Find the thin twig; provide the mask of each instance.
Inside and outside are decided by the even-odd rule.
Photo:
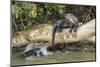
[[[92,5],[91,7],[88,14],[85,19],[84,22],[86,22],[88,18],[91,13],[92,9]]]

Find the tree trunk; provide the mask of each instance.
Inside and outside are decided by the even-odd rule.
[[[54,28],[50,25],[45,25],[47,24],[42,25],[42,24],[37,26],[36,26],[32,28],[29,30],[19,32],[13,33],[12,40],[12,47],[19,47],[25,45],[30,42],[35,41],[41,40],[40,41],[42,40],[43,41],[49,41],[51,44],[52,38],[52,28]],[[78,28],[77,33],[69,33],[69,29],[64,29],[61,33],[57,33],[55,39],[55,43],[71,42],[77,42],[82,40],[87,39],[93,36],[95,36],[95,22],[96,24],[95,19],[94,19],[89,22],[79,27]]]

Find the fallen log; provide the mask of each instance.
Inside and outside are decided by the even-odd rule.
[[[87,39],[87,41],[91,42],[95,44],[96,42],[96,37],[94,36],[92,37]]]
[[[12,38],[12,47],[20,47],[25,45],[30,42],[37,41],[42,41],[40,40],[45,41],[49,41],[51,44],[52,34],[52,26],[50,25],[45,24],[41,24],[37,26],[33,26],[33,28],[23,31],[13,33]],[[56,43],[71,42],[76,42],[89,38],[93,36],[95,36],[95,22],[96,24],[95,19],[92,20],[83,25],[79,27],[78,28],[77,33],[77,37],[68,37],[70,36],[69,29],[64,29],[61,33],[57,33],[56,36],[55,44]]]

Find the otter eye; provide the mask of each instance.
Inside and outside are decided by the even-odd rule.
[[[72,13],[71,16],[73,16]]]

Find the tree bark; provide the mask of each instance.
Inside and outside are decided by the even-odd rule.
[[[51,44],[52,38],[52,26],[50,25],[38,25],[40,26],[36,26],[29,30],[19,32],[13,33],[12,38],[12,47],[20,47],[27,44],[27,43],[35,41],[40,41],[38,40],[42,41],[40,40],[45,41],[49,41]],[[95,19],[92,20],[83,25],[79,27],[78,28],[77,33],[69,33],[69,29],[64,29],[61,33],[57,33],[55,39],[55,43],[71,42],[77,42],[82,40],[87,39],[93,36],[95,36],[95,25],[96,27],[95,23],[96,25]]]
[[[94,36],[92,37],[87,39],[87,41],[91,42],[95,44],[96,42],[96,37]]]

